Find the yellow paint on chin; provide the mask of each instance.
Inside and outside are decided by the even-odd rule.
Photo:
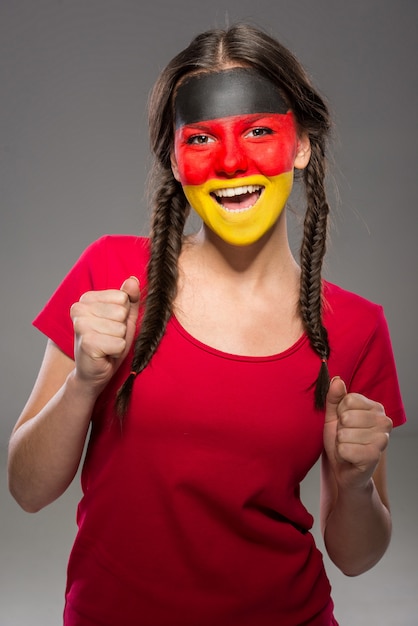
[[[293,170],[273,177],[267,177],[260,175],[256,175],[228,180],[212,179],[199,186],[184,186],[183,190],[189,203],[207,226],[226,242],[233,245],[242,246],[249,245],[259,240],[277,221],[284,207],[292,189],[293,181]],[[261,185],[264,189],[257,201],[252,207],[242,210],[228,210],[221,206],[210,194],[219,189],[241,187],[248,185]]]

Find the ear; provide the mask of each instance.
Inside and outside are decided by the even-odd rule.
[[[298,169],[304,169],[308,164],[310,159],[311,153],[311,147],[309,138],[307,134],[304,134],[298,138],[297,149],[295,158],[294,167]]]
[[[179,182],[181,182],[180,180],[178,167],[174,151],[172,151],[170,156],[171,166],[172,171],[175,179]]]

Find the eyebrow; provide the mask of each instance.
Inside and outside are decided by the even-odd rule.
[[[287,114],[267,113],[259,113],[243,114],[239,114],[228,116],[225,118],[216,118],[198,121],[185,124],[178,128],[177,131],[181,128],[187,127],[191,130],[210,130],[211,124],[217,122],[218,124],[220,120],[235,118],[241,122],[245,125],[251,125],[256,124],[260,121],[267,120],[265,121],[271,120],[271,115],[285,115]]]

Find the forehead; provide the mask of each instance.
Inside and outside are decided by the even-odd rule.
[[[275,113],[284,114],[290,109],[275,84],[252,68],[237,67],[232,69],[211,73],[200,73],[185,80],[178,89],[175,101],[175,124],[177,129],[187,124],[232,116],[260,113]]]

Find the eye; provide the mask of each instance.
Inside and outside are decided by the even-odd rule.
[[[207,135],[203,134],[196,134],[198,135],[193,135],[188,138],[187,140],[187,144],[192,145],[205,145],[214,141],[214,139]]]
[[[262,137],[264,136],[273,134],[274,131],[271,128],[267,127],[257,127],[252,129],[248,132],[246,136],[249,137]]]

